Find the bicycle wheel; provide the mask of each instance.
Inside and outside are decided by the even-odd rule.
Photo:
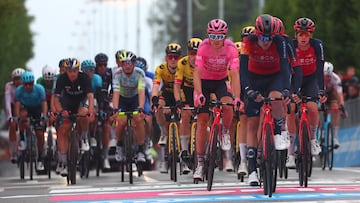
[[[215,125],[211,132],[211,135],[212,139],[210,139],[208,155],[208,159],[207,176],[207,190],[211,192],[213,180],[214,175],[215,163],[216,165],[215,161],[217,158],[217,146],[218,138],[219,126],[217,125]]]
[[[46,162],[46,166],[48,177],[48,179],[51,179],[51,165],[53,157],[52,148],[52,141],[53,143],[51,128],[49,127],[47,139],[47,145]]]
[[[129,183],[132,184],[133,184],[133,172],[132,168],[133,158],[133,148],[132,150],[133,144],[133,132],[131,126],[127,126],[127,130],[124,138],[125,142],[125,147],[126,161],[126,165],[129,172]]]
[[[102,168],[102,149],[101,140],[102,130],[98,128],[102,128],[99,125],[95,135],[96,142],[97,144],[95,148],[94,158],[95,158],[96,176],[98,177]]]
[[[327,159],[328,155],[328,133],[327,131],[325,136],[324,128],[322,126],[321,131],[320,141],[321,151],[320,156],[321,166],[322,170],[325,170],[328,158]]]
[[[275,191],[276,185],[277,168],[276,157],[276,151],[272,142],[271,143],[271,138],[272,134],[270,125],[266,123],[265,129],[266,129],[264,148],[264,152],[266,153],[264,157],[265,165],[265,171],[264,176],[265,174],[264,181],[264,195],[269,195],[267,196],[272,197],[272,193]]]
[[[191,126],[190,137],[190,154],[192,158],[191,165],[190,163],[190,167],[194,172],[197,165],[197,161],[196,142],[196,136],[197,122],[193,122]]]
[[[29,143],[29,163],[30,167],[29,165],[30,170],[29,174],[30,176],[30,180],[33,180],[33,167],[34,157],[33,157],[35,153],[34,154],[34,150],[33,146],[34,140],[33,140],[34,138],[32,133],[30,130],[30,133],[29,138],[30,136]]]
[[[333,132],[333,128],[332,124],[329,124],[328,127],[328,141],[327,139],[328,147],[327,151],[328,157],[327,155],[328,162],[328,166],[329,170],[332,170],[333,166],[334,152],[334,141]]]
[[[72,129],[70,133],[70,139],[69,154],[68,169],[69,183],[72,184],[76,184],[76,172],[77,168],[78,152],[78,147],[79,145],[76,130],[74,129]]]
[[[282,178],[287,179],[288,175],[288,168],[286,167],[287,151],[288,150],[277,150],[278,160],[279,177]]]
[[[311,155],[311,144],[309,138],[309,133],[307,124],[304,121],[301,125],[302,131],[302,152],[300,152],[301,154],[301,161],[299,173],[300,186],[308,187],[308,179],[310,172],[312,163],[311,165],[312,158]]]
[[[177,167],[178,153],[177,149],[179,149],[177,144],[179,143],[178,136],[178,131],[176,123],[172,123],[170,124],[171,140],[171,151],[172,151],[170,159],[171,159],[171,172],[173,176],[172,177],[174,182],[177,182]]]
[[[89,174],[89,168],[90,156],[90,152],[88,151],[83,151],[81,156],[80,163],[80,177],[83,178],[83,177],[88,178]]]
[[[19,160],[20,176],[21,180],[25,179],[24,178],[25,170],[25,158],[26,154],[24,150],[20,152]]]

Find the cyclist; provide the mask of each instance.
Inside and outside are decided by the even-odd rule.
[[[42,156],[44,144],[44,128],[40,121],[40,119],[46,120],[47,116],[48,109],[43,86],[38,84],[34,84],[34,76],[32,72],[26,71],[21,76],[22,85],[18,86],[15,93],[15,104],[14,113],[15,117],[23,119],[30,118],[39,119],[39,121],[34,127],[37,139],[37,143],[38,155],[36,162],[36,170],[40,171],[44,170],[43,158]],[[22,133],[24,130],[29,128],[29,123],[19,122],[20,136],[21,142],[24,142],[24,134]],[[25,150],[25,146],[24,148],[18,150]]]
[[[329,106],[329,110],[331,113],[331,120],[334,131],[333,140],[334,144],[334,148],[337,149],[340,145],[338,139],[338,135],[340,119],[340,114],[343,118],[345,116],[344,109],[344,103],[343,90],[340,77],[335,73],[333,71],[334,68],[332,63],[325,61],[324,66],[324,76],[326,91],[327,96],[328,94],[327,105]],[[342,113],[339,112],[339,109],[342,110]]]
[[[286,43],[286,47],[288,55],[289,60],[289,64],[291,75],[291,89],[292,97],[295,103],[300,103],[300,98],[296,95],[300,95],[300,90],[302,82],[302,70],[299,64],[299,60],[297,58],[296,51],[293,41],[285,32],[285,28],[281,19],[274,17],[275,25],[275,33],[280,35],[285,38]],[[286,120],[288,129],[281,132],[286,136],[286,140],[290,140],[290,144],[288,150],[288,156],[286,162],[286,167],[291,168],[295,168],[294,146],[294,142],[296,134],[295,115],[294,113],[295,109],[295,104],[291,104],[291,115],[288,116]]]
[[[247,175],[248,173],[247,155],[246,140],[247,119],[247,118],[246,114],[241,114],[240,117],[240,124],[241,122],[240,128],[238,133],[239,135],[238,139],[240,156],[241,158],[237,173]],[[253,26],[246,26],[242,28],[241,35],[241,41],[239,42],[235,42],[236,47],[237,46],[239,57],[240,58],[241,53],[242,41],[248,36],[255,33],[255,27]],[[243,102],[244,100],[244,91],[243,89],[241,91],[240,98]],[[236,123],[235,121],[234,126],[236,129]]]
[[[146,159],[146,160],[150,162],[151,163],[153,159],[151,152],[152,143],[150,134],[151,136],[153,122],[153,118],[151,110],[150,101],[150,97],[152,89],[153,83],[153,79],[154,75],[153,73],[148,71],[147,62],[144,58],[140,57],[137,57],[136,60],[135,67],[137,67],[141,69],[145,72],[145,101],[144,110],[146,125],[145,123],[146,147],[145,151]]]
[[[138,148],[136,158],[138,162],[146,162],[145,158],[144,147],[145,137],[144,114],[143,114],[145,102],[145,75],[143,71],[139,68],[135,67],[136,55],[129,51],[123,51],[119,58],[121,62],[121,67],[117,69],[114,74],[113,85],[114,91],[112,101],[114,110],[129,111],[133,111],[138,110],[141,114],[134,116],[132,125],[133,124],[135,144],[137,144]],[[115,157],[117,161],[124,161],[124,152],[122,140],[127,122],[126,123],[126,118],[120,117],[122,118],[116,118],[118,123],[117,128],[118,141],[118,145],[116,148],[116,153]]]
[[[112,69],[107,67],[108,61],[108,57],[105,53],[100,53],[95,56],[96,69],[95,67],[95,73],[101,76],[102,82],[102,87],[99,93],[100,94],[99,98],[101,97],[102,98],[98,104],[99,111],[108,114],[110,113],[109,105],[111,101],[111,96],[113,91],[112,82],[113,76]],[[108,158],[109,147],[110,137],[110,122],[104,122],[103,129],[103,133],[102,140],[103,150],[104,162],[103,166],[106,170],[110,168],[110,164]],[[97,143],[92,143],[96,146]]]
[[[244,39],[241,54],[240,64],[241,78],[241,84],[244,89],[247,100],[246,110],[247,120],[247,141],[248,151],[249,177],[248,181],[251,186],[257,186],[259,183],[256,170],[257,146],[257,132],[259,127],[260,121],[259,115],[262,104],[263,97],[279,98],[284,97],[290,97],[289,88],[290,86],[288,78],[290,77],[287,54],[285,49],[285,41],[280,35],[274,35],[274,19],[269,14],[262,14],[256,18],[255,27],[255,35],[251,35]],[[275,148],[279,150],[287,148],[285,139],[281,136],[281,129],[284,123],[284,113],[283,102],[278,102],[274,101],[272,104],[272,112],[274,119]],[[290,101],[286,98],[286,102]]]
[[[45,65],[42,70],[42,77],[39,77],[36,82],[36,83],[41,85],[44,87],[46,95],[46,99],[48,107],[49,109],[51,106],[51,98],[53,93],[54,87],[54,81],[56,78],[56,70],[48,65]]]
[[[207,30],[208,38],[202,42],[198,50],[195,63],[194,76],[194,105],[201,107],[199,111],[196,135],[196,145],[198,162],[193,177],[195,179],[203,179],[204,158],[205,150],[205,144],[207,140],[206,133],[209,120],[209,108],[210,94],[213,93],[223,102],[232,103],[233,101],[236,108],[240,103],[239,61],[237,50],[235,44],[230,40],[226,38],[228,29],[227,24],[224,20],[218,19],[212,19],[207,26]],[[233,108],[225,105],[223,108],[223,126],[221,148],[226,151],[230,151],[231,147],[229,131],[233,116]],[[231,86],[235,96],[235,100],[231,99],[233,95],[227,91],[228,70],[230,70],[231,80]],[[231,161],[230,157],[225,157]],[[224,153],[227,155],[230,153]]]
[[[26,71],[22,68],[17,68],[12,71],[11,75],[12,81],[6,83],[5,88],[5,105],[7,117],[7,121],[9,126],[9,145],[10,159],[12,163],[16,163],[17,157],[17,147],[16,126],[16,122],[13,122],[14,105],[15,101],[15,92],[17,87],[21,85],[21,75]],[[21,145],[18,146],[23,150],[25,146]]]
[[[303,17],[296,20],[294,26],[295,33],[295,37],[294,44],[296,48],[296,52],[303,74],[301,89],[301,96],[308,96],[314,98],[319,98],[320,103],[324,103],[326,100],[324,85],[324,76],[323,72],[324,66],[324,52],[322,43],[320,40],[313,38],[313,34],[315,30],[315,25],[313,21],[308,18]],[[311,140],[311,155],[317,155],[321,152],[321,148],[316,138],[316,133],[319,121],[319,117],[318,106],[316,101],[309,101],[307,104],[309,119],[309,125]],[[294,98],[297,99],[297,95],[294,95]]]
[[[82,116],[77,118],[78,125],[77,126],[81,141],[81,145],[80,149],[83,151],[89,150],[89,145],[87,137],[90,122],[94,121],[94,96],[92,92],[90,79],[85,73],[79,72],[80,65],[80,61],[74,58],[71,58],[65,61],[66,72],[64,74],[60,75],[57,81],[54,94],[55,98],[54,101],[56,112],[60,113],[65,119],[60,119],[57,131],[57,139],[59,152],[58,159],[58,168],[62,167],[60,173],[63,177],[67,175],[67,162],[68,140],[68,136],[70,128],[70,123],[66,122],[66,118],[72,113],[76,113],[77,115]],[[88,118],[87,116],[89,112],[90,116]]]
[[[56,86],[56,82],[58,78],[60,75],[65,73],[66,71],[65,62],[69,59],[65,58],[67,59],[61,59],[59,62],[59,74],[56,75],[53,83],[53,91],[54,91]],[[51,103],[50,101],[51,105],[50,106],[51,112],[56,112],[55,106],[54,103],[54,95],[52,95],[51,98]],[[51,113],[50,116],[50,118],[53,122],[56,119],[54,115],[54,114]]]
[[[174,83],[175,79],[175,74],[177,67],[178,60],[181,58],[182,50],[181,46],[176,43],[171,43],[166,46],[165,52],[166,54],[165,61],[155,68],[155,74],[153,82],[152,94],[152,98],[151,102],[153,107],[155,111],[156,120],[160,128],[161,132],[160,138],[158,142],[160,146],[160,173],[167,173],[167,165],[165,161],[165,148],[167,141],[167,128],[170,117],[168,114],[164,115],[164,111],[160,107],[167,106],[175,106],[176,104],[173,92]],[[161,82],[163,84],[160,92],[159,90]]]
[[[193,76],[197,51],[202,40],[198,38],[191,38],[187,44],[188,55],[181,58],[178,62],[176,71],[175,76],[174,93],[174,97],[176,101],[176,105],[180,108],[184,105],[183,104],[190,106],[194,106],[193,93],[194,88],[193,81]],[[190,131],[191,128],[190,123],[191,111],[187,110],[181,111],[181,117],[182,121],[179,127],[180,140],[181,148],[180,158],[187,156],[189,154],[188,151]],[[183,174],[189,174],[190,170],[185,161],[181,160],[181,170]]]

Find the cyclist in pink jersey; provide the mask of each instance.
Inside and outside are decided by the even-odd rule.
[[[193,177],[195,179],[203,179],[204,156],[205,152],[206,132],[209,120],[209,108],[208,103],[210,100],[210,94],[215,93],[216,97],[223,102],[229,103],[234,102],[235,106],[236,107],[241,105],[240,98],[239,59],[237,49],[234,43],[226,38],[226,36],[228,29],[226,22],[220,19],[214,19],[209,22],[207,29],[208,38],[201,43],[197,53],[194,72],[194,106],[201,106],[198,117],[198,127],[196,133],[196,143],[198,164]],[[223,111],[223,122],[224,126],[221,147],[225,152],[227,160],[231,161],[231,148],[229,131],[233,116],[233,108],[224,106]],[[234,95],[228,92],[227,89],[226,83],[228,76],[228,70],[230,70],[231,78],[231,84]],[[233,95],[235,99],[232,99]]]
[[[340,145],[338,139],[338,135],[340,120],[340,115],[343,119],[344,118],[346,117],[346,113],[344,107],[344,103],[343,90],[341,80],[339,76],[335,73],[333,71],[334,68],[332,63],[326,61],[324,64],[324,80],[326,89],[326,93],[328,97],[326,104],[328,106],[328,110],[331,114],[331,121],[333,128],[334,148],[337,149]]]
[[[5,104],[7,117],[7,121],[9,125],[9,145],[10,159],[12,163],[15,163],[17,158],[16,156],[17,148],[16,150],[17,145],[16,130],[16,122],[12,122],[13,115],[14,111],[15,97],[15,91],[17,87],[21,85],[22,82],[21,82],[20,78],[22,74],[25,70],[21,68],[17,68],[12,71],[11,75],[12,81],[6,83],[5,88]],[[24,148],[24,143],[20,143],[19,147]]]

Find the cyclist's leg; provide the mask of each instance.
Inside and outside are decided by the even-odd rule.
[[[334,148],[338,148],[340,145],[338,139],[338,134],[340,122],[340,115],[339,106],[339,102],[337,99],[337,94],[338,94],[334,88],[328,96],[329,109],[331,114],[331,122],[333,129]]]
[[[291,104],[291,111],[289,115],[288,113],[287,120],[287,124],[290,137],[290,145],[288,148],[288,156],[287,160],[286,165],[288,168],[295,168],[295,158],[294,154],[295,142],[296,134],[297,130],[296,123],[295,104]]]
[[[88,138],[89,130],[89,117],[85,115],[89,114],[88,113],[88,109],[86,107],[82,106],[80,106],[77,112],[79,116],[86,116],[84,117],[79,117],[77,118],[79,126],[78,124],[78,126],[80,131],[81,146],[81,150],[86,151],[87,151],[90,149],[89,142],[89,136]]]
[[[272,109],[272,114],[274,121],[274,137],[276,149],[280,150],[287,149],[288,147],[287,141],[288,137],[286,137],[286,135],[282,133],[282,129],[285,124],[285,119],[284,121],[285,114],[284,109],[284,105],[283,101],[273,101],[272,103],[271,101]],[[268,94],[270,98],[281,98],[282,96],[281,92],[279,91],[272,91]]]
[[[111,128],[109,121],[104,121],[103,126],[103,134],[101,135],[103,151],[104,163],[104,168],[110,168],[110,164],[108,158],[109,151],[110,133],[110,126]],[[99,144],[98,142],[97,144]]]
[[[8,130],[9,136],[9,144],[10,158],[13,163],[17,162],[16,161],[17,153],[17,144],[16,127],[17,126],[16,122],[9,120],[12,118],[9,118],[8,121],[9,126]],[[12,103],[11,106],[12,115],[14,115],[14,106]]]
[[[247,154],[247,145],[246,147],[247,139],[247,117],[244,113],[243,115],[240,115],[240,127],[238,130],[238,138],[240,157],[241,159],[239,168],[238,173],[248,174]]]
[[[29,128],[29,122],[25,122],[25,119],[26,121],[28,115],[28,111],[22,106],[20,110],[20,122],[18,122],[18,125],[20,133],[19,149],[20,150],[25,150],[26,148],[24,133],[25,129],[27,132]],[[25,133],[28,134],[28,132]]]

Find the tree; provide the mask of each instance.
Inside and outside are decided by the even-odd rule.
[[[29,25],[33,19],[32,17],[28,16],[25,6],[24,0],[1,0],[0,3],[0,45],[1,43],[0,50],[0,65],[2,74],[0,74],[0,87],[3,93],[5,83],[10,79],[10,75],[12,70],[17,67],[25,67],[26,62],[33,56],[32,47],[33,47],[32,36]]]

